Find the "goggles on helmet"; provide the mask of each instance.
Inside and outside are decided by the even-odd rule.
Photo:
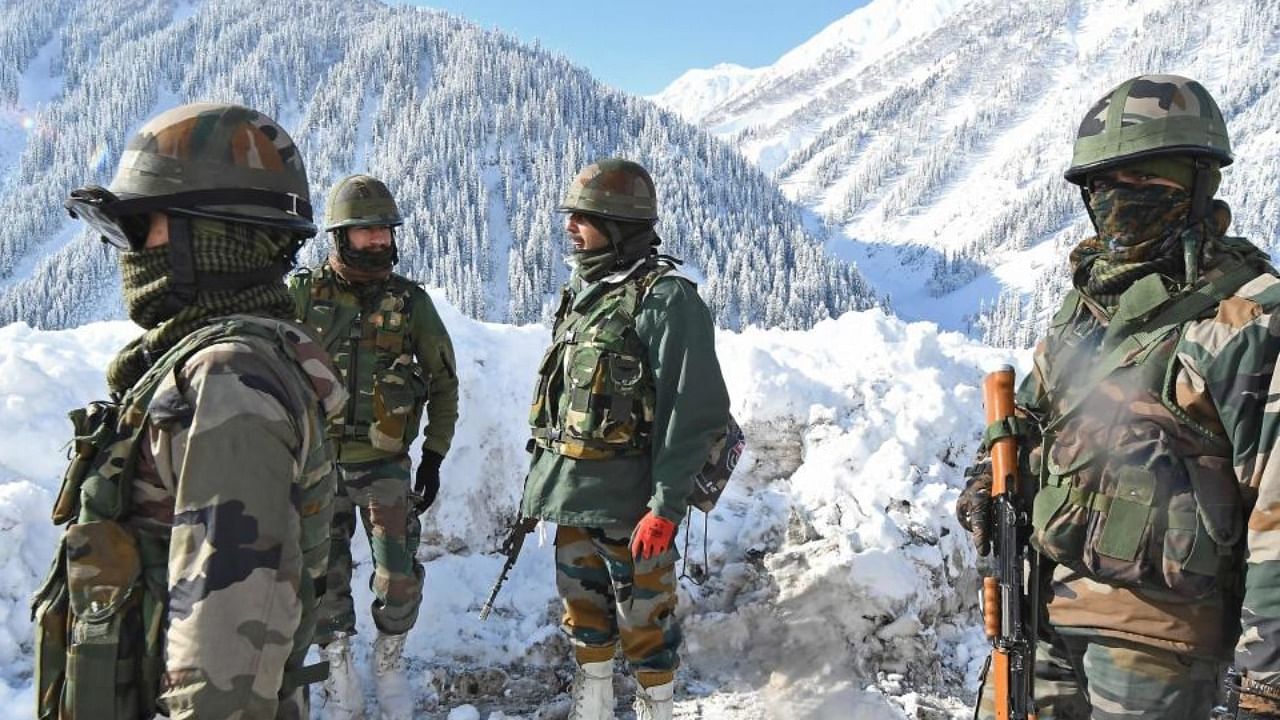
[[[136,223],[130,221],[135,219],[120,213],[120,199],[108,190],[95,184],[73,191],[68,199],[64,202],[64,206],[72,218],[83,220],[100,238],[103,243],[122,251],[137,251],[145,240],[145,237],[140,237]]]
[[[279,209],[310,222],[312,218],[312,209],[309,203],[297,195],[249,188],[199,190],[176,193],[169,195],[121,199],[108,189],[95,185],[91,185],[72,191],[64,206],[72,218],[84,220],[103,242],[121,251],[138,251],[145,241],[146,227],[145,218],[152,212],[165,212],[212,217],[255,224],[262,224],[257,218],[242,217],[233,213],[201,210],[201,206],[232,205],[255,205]]]

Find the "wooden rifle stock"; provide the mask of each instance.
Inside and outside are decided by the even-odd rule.
[[[994,701],[996,720],[1036,720],[1037,715],[1032,694],[1036,635],[1034,620],[1038,612],[1034,602],[1026,602],[1024,586],[1024,561],[1030,561],[1033,588],[1037,582],[1035,553],[1027,547],[1025,528],[1028,522],[1023,499],[1017,496],[1022,490],[1018,472],[1018,444],[1015,435],[1006,434],[992,440],[989,449],[992,471],[992,518],[996,574],[984,578],[982,596],[985,633],[992,644],[990,671],[995,694]],[[1010,422],[1014,415],[1014,370],[1008,365],[986,376],[983,387],[986,418],[989,427]]]

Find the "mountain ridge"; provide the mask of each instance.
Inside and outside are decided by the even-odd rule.
[[[1107,89],[1136,74],[1172,73],[1197,78],[1215,96],[1227,119],[1237,162],[1225,170],[1221,196],[1236,210],[1232,234],[1247,236],[1269,252],[1280,248],[1280,223],[1274,189],[1280,186],[1280,144],[1273,122],[1280,113],[1280,0],[1139,0],[1123,5],[1093,0],[1052,0],[1033,4],[1007,0],[968,0],[932,30],[876,58],[855,73],[827,82],[820,93],[797,92],[784,116],[757,122],[747,113],[735,120],[722,114],[744,100],[730,97],[702,122],[775,177],[788,196],[809,207],[836,229],[829,246],[837,255],[852,260],[904,318],[930,320],[1001,345],[1027,346],[1042,332],[1069,282],[1065,259],[1071,247],[1092,232],[1075,188],[1062,180],[1078,121]]]
[[[566,269],[567,244],[555,208],[576,170],[604,155],[625,155],[648,165],[659,185],[662,250],[685,258],[703,278],[701,290],[722,326],[798,326],[878,303],[874,292],[854,270],[823,251],[825,228],[815,226],[758,171],[722,143],[648,103],[610,89],[564,58],[437,11],[385,5],[369,0],[340,4],[309,0],[287,10],[243,0],[108,2],[56,1],[9,3],[0,14],[0,136],[20,139],[18,151],[0,157],[0,262],[0,324],[21,320],[46,328],[121,316],[114,264],[60,209],[67,191],[89,182],[107,183],[126,139],[151,115],[169,105],[200,100],[238,102],[264,111],[288,129],[306,158],[317,213],[332,182],[351,172],[369,172],[387,181],[403,207],[400,272],[444,292],[466,314],[483,319],[522,323],[546,320]],[[23,90],[39,86],[49,95],[47,105],[18,107]],[[317,237],[304,248],[302,260],[314,263],[327,251],[327,239]]]

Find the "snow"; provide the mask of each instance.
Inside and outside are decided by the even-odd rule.
[[[370,162],[371,149],[374,144],[373,130],[375,118],[382,100],[382,92],[377,86],[371,85],[366,88],[361,101],[358,126],[355,133],[356,147],[351,167],[357,172],[365,172]]]
[[[1227,171],[1221,195],[1237,213],[1232,230],[1271,252],[1280,250],[1275,195],[1258,188],[1275,188],[1280,134],[1275,128],[1277,47],[1272,35],[1256,29],[1276,27],[1276,4],[1248,1],[1171,3],[1155,0],[1024,3],[1017,0],[878,0],[834,23],[755,75],[698,120],[775,180],[784,193],[831,224],[827,247],[838,257],[852,261],[900,317],[935,321],[943,328],[983,334],[993,342],[1024,343],[1046,324],[1065,286],[1068,250],[1091,231],[1077,192],[1062,180],[1080,115],[1110,86],[1137,73],[1171,73],[1195,78],[1211,91],[1227,118],[1237,163]],[[697,87],[682,87],[680,97],[697,98]]]
[[[748,330],[718,333],[718,355],[749,445],[739,470],[715,513],[693,519],[688,561],[695,576],[703,571],[702,530],[706,522],[709,572],[703,585],[682,581],[680,610],[687,631],[676,717],[907,718],[924,706],[943,716],[963,717],[963,683],[971,682],[984,652],[973,605],[976,592],[975,556],[951,515],[964,463],[977,444],[982,423],[978,384],[982,372],[1009,361],[1025,368],[1027,358],[980,346],[928,323],[908,323],[875,310],[824,321],[810,331]],[[456,347],[461,393],[458,433],[443,470],[441,498],[426,515],[420,556],[428,570],[421,619],[406,647],[423,717],[513,719],[564,708],[569,648],[559,631],[550,528],[542,525],[529,539],[488,621],[481,623],[476,614],[503,561],[494,551],[516,506],[525,467],[527,394],[548,330],[477,322],[466,318],[432,291]],[[14,324],[0,330],[0,513],[0,589],[0,695],[13,718],[29,715],[31,632],[26,603],[46,568],[57,535],[46,517],[65,460],[66,410],[105,394],[102,372],[113,353],[139,331],[127,322],[111,322],[54,332]],[[367,614],[369,549],[357,539],[355,599],[359,614],[357,659],[367,673],[368,640],[376,633]],[[629,702],[630,685],[620,679],[620,702]]]
[[[62,76],[53,76],[52,69],[53,60],[63,51],[61,41],[57,36],[44,43],[19,80],[18,108],[33,111],[51,102],[59,96],[62,90]]]
[[[695,123],[713,110],[722,101],[733,94],[757,75],[759,71],[731,63],[721,63],[707,69],[692,69],[685,72],[656,95],[649,98],[658,105],[673,111],[688,121]]]
[[[198,6],[196,0],[179,0],[175,5],[172,21],[174,25],[178,25],[194,16],[198,10]]]
[[[499,166],[494,155],[494,149],[490,148],[485,166],[481,175],[487,209],[485,217],[489,236],[493,245],[490,255],[490,268],[492,275],[489,285],[487,319],[496,320],[506,316],[509,310],[511,282],[510,257],[513,239],[513,233],[508,218],[508,211],[504,197],[504,180]]]
[[[12,104],[0,103],[0,177],[10,175],[27,143],[28,135],[33,132],[48,134],[53,131],[41,122],[41,111],[62,93],[62,77],[52,75],[52,62],[61,51],[61,41],[57,36],[46,42],[38,51],[19,78],[17,102]]]
[[[789,115],[825,90],[855,76],[869,65],[939,26],[958,9],[973,0],[874,0],[831,24],[811,38],[785,54],[773,65],[760,69],[730,97],[723,98],[714,111],[701,118],[716,134],[729,134],[748,127],[773,123]],[[810,127],[810,139],[821,127]],[[687,88],[684,96],[694,96],[694,89]]]

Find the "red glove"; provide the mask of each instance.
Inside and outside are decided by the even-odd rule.
[[[636,559],[648,559],[653,556],[665,553],[670,547],[675,535],[677,528],[676,524],[649,511],[639,522],[632,534],[631,551]]]

